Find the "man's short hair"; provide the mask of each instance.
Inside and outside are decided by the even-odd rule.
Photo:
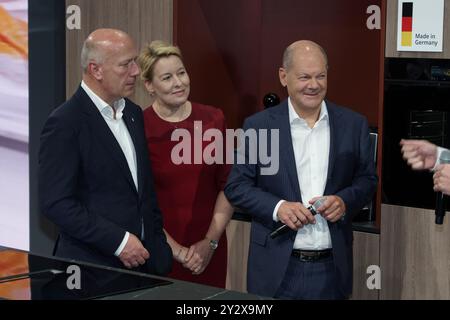
[[[295,48],[291,43],[285,50],[283,56],[283,64],[282,64],[284,69],[289,69],[292,63],[293,53]],[[323,55],[323,56],[325,60],[326,67],[328,68],[328,59],[326,51],[320,45],[316,43],[314,43],[318,48]]]
[[[87,39],[83,44],[83,46],[81,52],[81,66],[84,72],[88,72],[87,71],[90,61],[94,61],[97,63],[103,63],[104,61],[104,56],[100,50],[99,46],[94,43],[94,42]]]

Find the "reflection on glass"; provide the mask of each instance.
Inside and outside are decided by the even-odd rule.
[[[28,142],[28,25],[27,0],[0,0],[0,96],[2,103],[0,110],[0,135],[5,137],[23,142]]]
[[[28,94],[29,90],[28,81],[28,0],[0,0],[0,174],[1,178],[0,183],[0,245],[27,250],[29,250],[29,178],[28,167],[29,163],[28,154],[28,111],[29,99]]]
[[[27,255],[21,252],[11,250],[8,250],[0,252],[0,278],[4,278],[13,276],[21,274],[25,274],[29,273],[28,260]],[[31,298],[30,285],[30,279],[22,279],[24,280],[19,280],[14,283],[4,283],[0,284],[0,297],[3,297],[7,299],[22,300],[28,300]]]
[[[92,299],[170,284],[171,282],[149,276],[144,274],[140,275],[107,268],[89,266],[40,257],[22,252],[8,251],[0,251],[0,269],[4,271],[0,275],[0,298],[16,300],[55,300]]]

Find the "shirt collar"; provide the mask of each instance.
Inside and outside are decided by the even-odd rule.
[[[81,86],[86,93],[92,101],[102,115],[111,120],[114,120],[114,113],[112,109],[113,107],[116,111],[116,120],[120,120],[123,116],[123,112],[126,103],[124,98],[118,99],[120,100],[115,101],[112,107],[109,104],[102,99],[90,89],[84,81],[82,81]]]
[[[298,121],[305,122],[305,120],[299,116],[295,110],[290,97],[288,99],[289,119],[289,123],[292,124]],[[328,119],[328,111],[327,109],[326,102],[323,100],[321,104],[321,108],[319,117],[317,122]]]

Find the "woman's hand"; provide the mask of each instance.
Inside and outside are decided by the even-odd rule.
[[[191,270],[193,275],[197,275],[202,273],[205,269],[209,263],[211,259],[214,252],[211,248],[209,244],[210,240],[206,238],[194,244],[190,247],[186,257],[186,261],[183,266]]]

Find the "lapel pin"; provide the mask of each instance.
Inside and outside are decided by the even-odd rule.
[[[131,118],[132,122],[134,122],[134,118],[132,116]]]

